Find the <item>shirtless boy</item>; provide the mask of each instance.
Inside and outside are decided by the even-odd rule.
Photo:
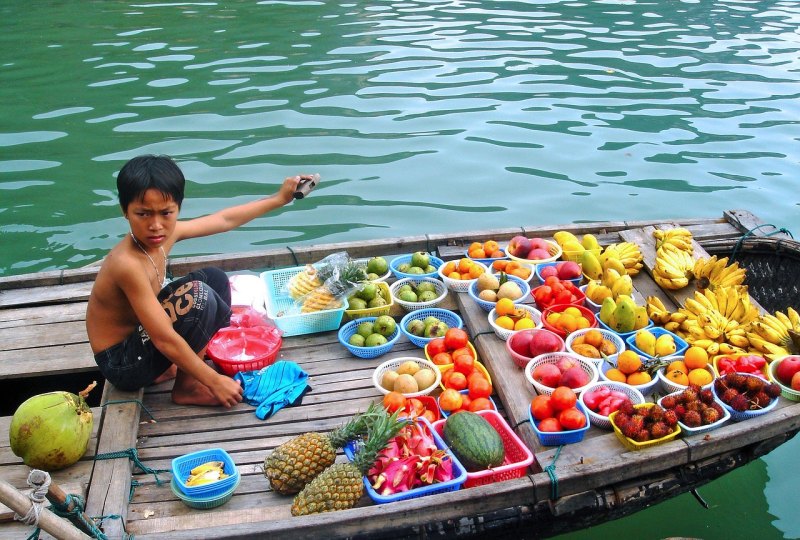
[[[207,268],[192,272],[173,282],[167,281],[167,256],[177,241],[228,231],[290,202],[300,180],[311,176],[294,176],[285,179],[280,189],[273,195],[191,220],[177,221],[183,199],[185,180],[179,167],[169,157],[147,155],[134,158],[124,165],[118,174],[117,185],[121,209],[130,226],[130,231],[106,256],[99,271],[89,298],[86,316],[88,338],[100,371],[106,379],[120,389],[131,391],[175,376],[172,399],[177,404],[233,406],[242,400],[242,388],[237,381],[216,371],[203,360],[206,346],[218,329],[228,325],[230,316],[230,290],[227,275],[218,268]]]

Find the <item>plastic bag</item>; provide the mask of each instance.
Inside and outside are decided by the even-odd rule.
[[[231,293],[231,306],[249,306],[261,313],[266,314],[266,299],[267,295],[266,284],[259,276],[246,274],[237,274],[229,277]]]
[[[345,252],[337,252],[327,256],[319,262],[307,266],[286,282],[286,291],[295,301],[292,311],[303,313],[340,308],[348,296],[358,288],[367,278],[363,267],[357,263]]]

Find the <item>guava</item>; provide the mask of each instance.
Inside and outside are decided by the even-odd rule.
[[[360,335],[365,338],[374,333],[374,323],[371,321],[366,321],[361,323],[357,326],[356,333]]]
[[[431,291],[435,292],[436,290],[436,286],[430,281],[423,281],[417,285],[417,292],[418,294],[425,291]]]
[[[388,264],[386,260],[382,257],[374,257],[368,260],[366,271],[369,273],[373,273],[379,276],[386,274],[388,270]]]
[[[434,300],[439,297],[438,296],[436,292],[432,291],[423,291],[422,293],[418,295],[418,300],[421,302],[429,302]]]
[[[348,343],[351,345],[361,347],[365,346],[365,337],[357,333],[355,334],[354,334],[348,339]]]
[[[374,347],[382,345],[388,342],[387,341],[386,337],[378,333],[374,333],[367,337],[365,341],[364,346],[369,347]]]
[[[365,283],[362,287],[358,294],[359,297],[367,302],[368,302],[375,298],[378,292],[378,287],[373,283]]]
[[[420,251],[413,253],[411,257],[411,265],[423,269],[427,267],[430,263],[430,257],[427,253]]]
[[[362,310],[367,308],[367,303],[364,299],[356,297],[352,297],[348,299],[349,310]]]

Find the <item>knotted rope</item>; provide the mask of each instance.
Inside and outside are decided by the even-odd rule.
[[[555,466],[556,462],[560,455],[562,449],[564,445],[562,443],[557,449],[552,461],[544,470],[548,475],[550,479],[551,485],[551,499],[554,500],[558,498],[558,479],[555,470]]]
[[[161,473],[171,472],[167,469],[153,469],[143,464],[139,458],[138,451],[134,448],[129,448],[123,451],[109,452],[95,455],[94,459],[99,460],[129,458],[142,472],[153,475],[157,485],[160,486],[166,481],[159,478],[158,474]]]
[[[778,228],[771,224],[762,224],[751,229],[744,233],[738,240],[734,246],[731,254],[730,261],[735,261],[737,254],[741,247],[743,242],[750,236],[754,235],[755,232],[764,227],[771,227],[777,230],[764,234],[765,238],[779,234],[786,234],[793,239],[793,234],[785,228]]]
[[[29,487],[34,488],[28,496],[32,504],[27,513],[23,517],[15,513],[13,519],[21,521],[27,525],[36,526],[38,531],[39,517],[46,501],[46,497],[51,481],[50,475],[44,472],[44,481],[40,483],[35,481],[34,470],[29,474],[27,481]]]

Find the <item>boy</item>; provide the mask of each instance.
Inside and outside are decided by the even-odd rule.
[[[134,390],[175,377],[172,399],[176,404],[233,406],[242,400],[242,387],[233,379],[219,373],[203,361],[206,346],[218,329],[230,324],[230,290],[227,275],[217,268],[203,268],[169,284],[167,278],[167,257],[173,245],[183,239],[205,236],[230,230],[291,202],[299,182],[308,176],[287,177],[278,192],[271,196],[186,221],[177,221],[184,194],[185,177],[176,164],[169,157],[147,155],[134,158],[124,165],[116,179],[121,209],[130,226],[130,232],[109,253],[102,263],[89,298],[86,315],[87,335],[98,366],[106,380],[123,390]]]

